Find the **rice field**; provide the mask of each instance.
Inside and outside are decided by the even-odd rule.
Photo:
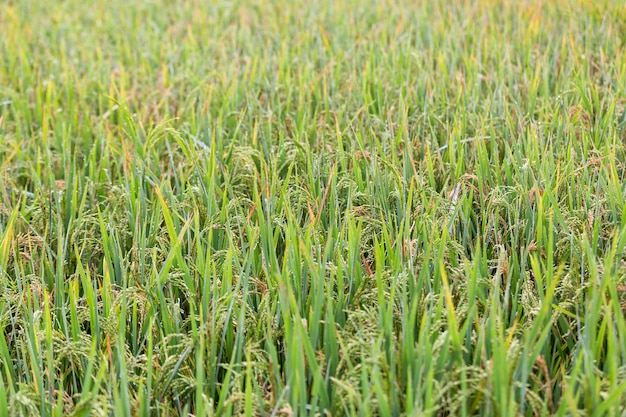
[[[626,416],[626,4],[619,0],[317,0],[84,0],[4,0],[0,2],[0,416],[507,416]]]

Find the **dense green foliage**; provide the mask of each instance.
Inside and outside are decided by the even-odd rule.
[[[520,1],[510,0],[331,1],[3,0],[0,9],[0,415],[66,415],[443,416],[625,415],[626,405],[626,7],[621,0]]]

